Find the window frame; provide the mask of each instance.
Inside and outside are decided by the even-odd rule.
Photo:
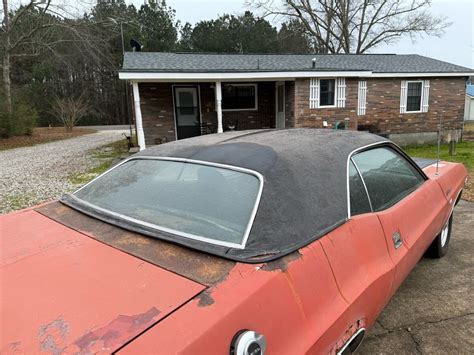
[[[406,83],[406,88],[405,107],[405,113],[422,113],[423,111],[423,103],[424,85],[424,81],[422,80],[407,80]],[[408,92],[409,84],[412,83],[417,83],[421,84],[420,101],[420,103],[419,110],[415,111],[409,111],[408,108]]]
[[[109,216],[116,219],[129,222],[139,226],[146,227],[156,231],[170,234],[176,236],[213,245],[221,246],[238,249],[245,249],[246,244],[256,216],[261,200],[264,183],[264,179],[263,175],[256,171],[249,169],[231,165],[184,158],[155,156],[139,156],[126,159],[116,165],[98,176],[83,186],[67,196],[73,199],[79,206],[69,206],[74,208],[78,207],[81,212],[88,214],[94,218],[110,223],[105,217]],[[159,226],[149,222],[144,221],[115,212],[78,198],[75,194],[102,177],[122,165],[133,160],[152,160],[169,161],[194,164],[231,170],[252,175],[256,177],[259,181],[259,187],[253,207],[240,244],[236,243],[221,241],[210,238]],[[82,205],[100,212],[98,214],[85,211],[79,207]],[[69,205],[66,201],[63,202]]]
[[[318,100],[319,104],[319,108],[336,108],[337,106],[337,102],[338,98],[337,93],[338,92],[337,87],[337,78],[319,78],[319,94]],[[334,103],[331,105],[322,105],[321,102],[321,81],[323,80],[333,80],[334,82]]]
[[[232,86],[236,87],[241,86],[239,87],[246,86],[253,86],[254,88],[255,95],[254,106],[253,108],[243,108],[231,109],[227,109],[221,108],[222,112],[227,112],[248,111],[258,111],[258,83],[222,83],[221,90],[224,91],[224,87],[227,86]],[[224,98],[222,94],[222,105],[223,107]]]
[[[363,146],[352,151],[348,156],[346,165],[346,169],[347,209],[347,219],[352,219],[350,200],[350,185],[349,174],[350,162],[352,162],[356,168],[363,183],[371,208],[371,213],[373,213],[372,202],[369,195],[366,185],[365,181],[357,165],[352,158],[359,153],[370,150],[385,147],[391,149],[402,157],[418,171],[422,177],[424,181],[415,189],[398,201],[390,206],[384,209],[376,212],[384,211],[391,208],[404,199],[419,189],[428,179],[427,175],[424,172],[399,146],[389,140],[374,143]]]

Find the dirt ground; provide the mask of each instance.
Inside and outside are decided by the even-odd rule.
[[[74,128],[72,131],[68,132],[62,127],[44,127],[40,128],[35,128],[31,136],[26,135],[22,136],[16,136],[4,139],[0,139],[0,150],[10,149],[14,148],[23,147],[60,140],[71,138],[79,136],[96,132],[95,130],[86,128]]]
[[[357,353],[364,354],[474,354],[474,208],[474,202],[460,201],[455,211],[453,227],[448,254],[442,259],[433,259],[423,258],[402,285],[379,317],[375,325],[370,331]]]

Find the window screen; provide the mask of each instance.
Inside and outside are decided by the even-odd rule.
[[[153,228],[174,234],[206,241],[216,244],[232,246],[243,246],[248,227],[252,221],[252,214],[258,198],[261,183],[258,177],[250,173],[229,169],[186,162],[149,159],[133,159],[118,166],[74,193],[75,197],[107,212],[111,212],[124,219],[131,218],[136,223],[144,223]]]
[[[246,85],[224,84],[222,87],[222,109],[229,110],[235,110],[256,109],[256,85]]]
[[[422,82],[409,82],[407,86],[407,104],[406,108],[407,112],[410,111],[420,111],[421,109]]]
[[[369,202],[367,193],[364,186],[361,178],[352,161],[351,160],[349,167],[349,181],[351,214],[352,216],[365,213],[371,212],[370,202]]]
[[[390,148],[384,147],[373,149],[356,154],[352,159],[361,173],[368,191],[373,210],[378,211],[385,209],[393,205],[416,189],[424,180],[423,176],[403,157]]]
[[[320,106],[331,106],[335,105],[335,79],[321,79],[320,82]]]

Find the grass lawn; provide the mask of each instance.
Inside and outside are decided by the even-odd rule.
[[[63,127],[43,127],[39,128],[35,128],[31,136],[26,135],[22,136],[16,136],[8,138],[0,138],[0,150],[12,149],[15,148],[31,146],[44,143],[75,137],[87,134],[95,133],[96,131],[92,129],[74,128],[71,132],[67,132]]]
[[[98,163],[96,165],[84,172],[74,174],[68,177],[70,182],[76,185],[82,185],[88,182],[99,175],[104,172],[111,167],[115,159],[122,157],[126,157],[129,155],[128,150],[127,144],[125,140],[120,140],[109,144],[105,145],[96,149],[93,153],[93,157],[96,158]]]
[[[456,147],[456,155],[452,156],[449,156],[449,150],[448,145],[441,145],[440,154],[440,159],[442,160],[463,163],[467,168],[469,175],[469,179],[463,194],[463,199],[470,201],[474,201],[474,142],[470,141],[465,141],[467,142],[458,143]],[[429,158],[437,158],[437,145],[428,145],[430,146],[407,147],[403,149],[412,157]]]

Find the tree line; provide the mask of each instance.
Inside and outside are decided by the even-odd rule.
[[[429,14],[430,0],[321,0],[251,1],[247,4],[250,10],[238,15],[225,14],[215,19],[201,21],[195,24],[183,23],[177,18],[176,11],[163,0],[150,0],[139,8],[122,0],[100,0],[85,12],[71,5],[58,4],[53,0],[31,0],[13,9],[10,0],[2,0],[2,24],[0,34],[0,46],[2,85],[0,89],[0,136],[29,133],[34,122],[41,126],[58,125],[58,106],[67,107],[71,100],[87,101],[87,109],[83,109],[81,124],[127,124],[129,116],[125,86],[118,78],[123,56],[121,51],[130,49],[129,41],[133,38],[141,43],[144,51],[248,53],[364,53],[382,43],[391,43],[404,35],[429,34],[439,35],[448,24],[445,19]]]

